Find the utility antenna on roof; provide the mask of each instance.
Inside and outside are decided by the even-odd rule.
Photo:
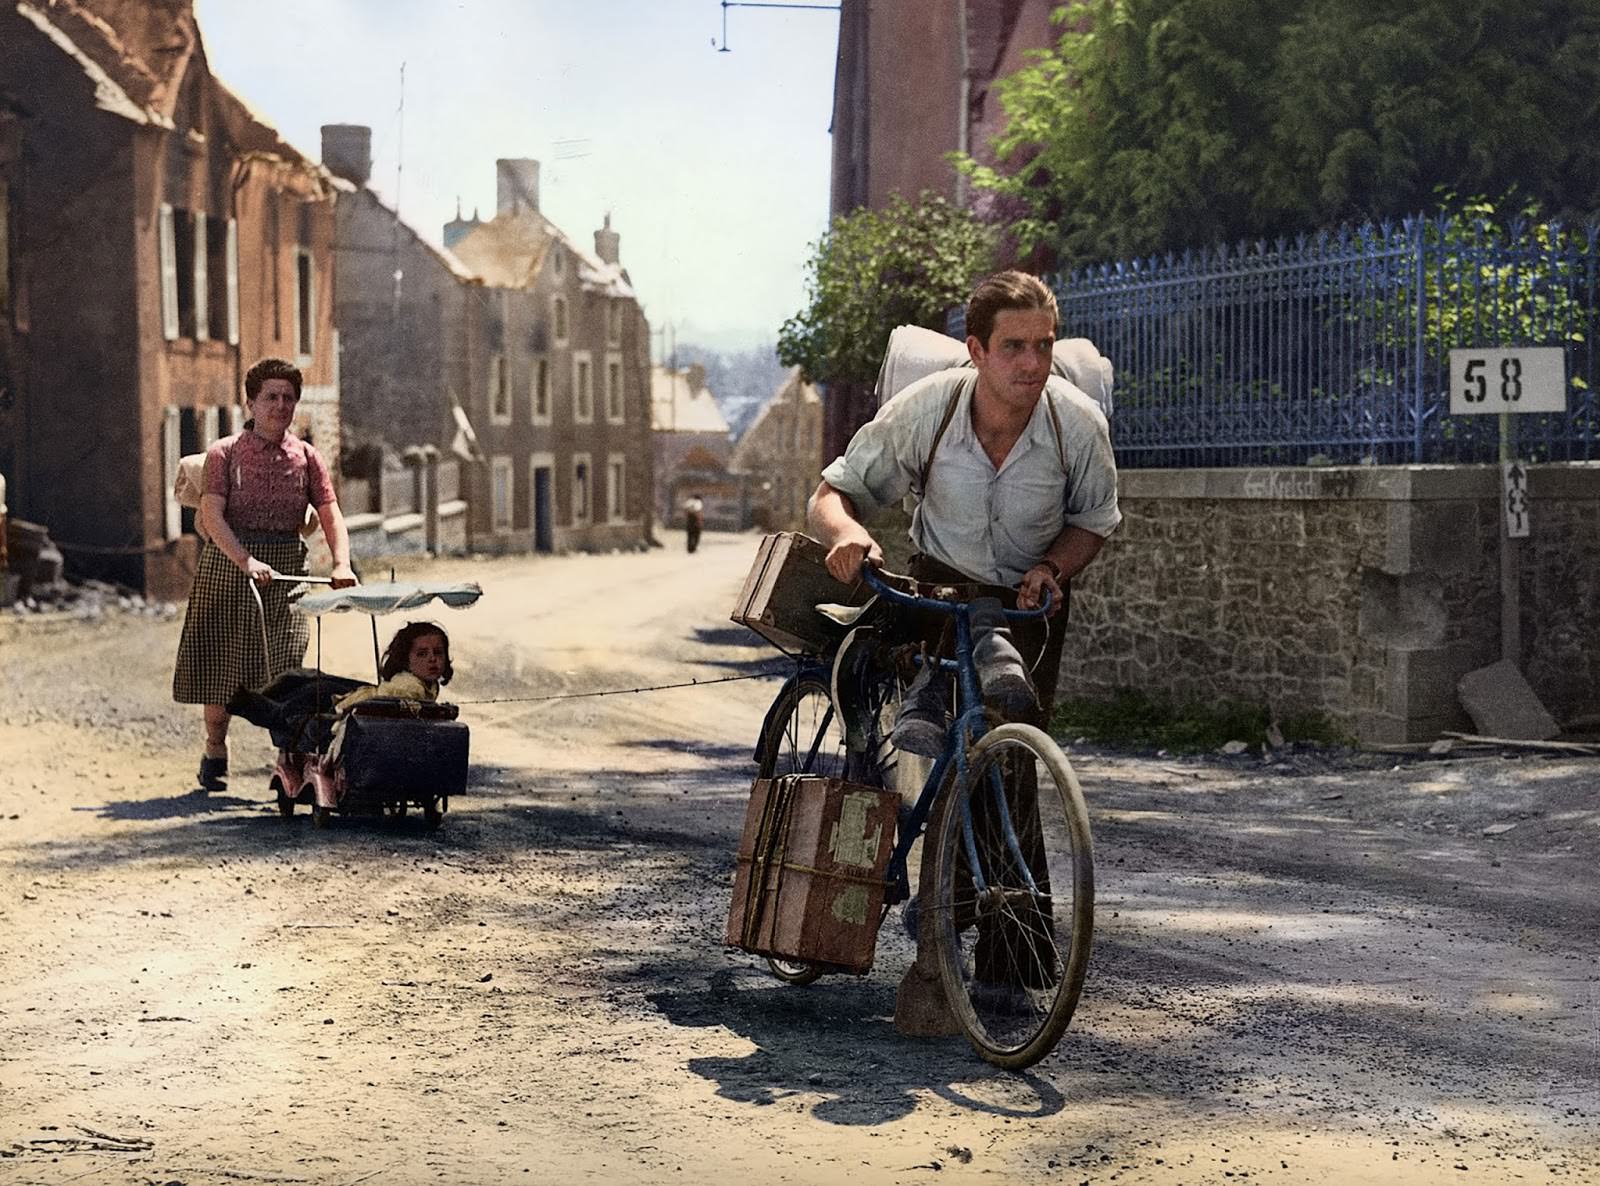
[[[399,76],[399,101],[397,109],[397,151],[396,180],[394,198],[394,220],[392,228],[391,253],[393,268],[393,301],[394,323],[397,327],[402,297],[403,272],[400,265],[399,254],[401,212],[401,188],[403,173],[404,92],[405,62],[401,61]]]
[[[710,43],[721,53],[731,52],[727,42],[727,10],[731,7],[745,7],[775,9],[792,9],[816,11],[840,11],[841,4],[816,4],[757,2],[753,0],[721,0],[722,16],[722,42],[720,47],[714,37]]]

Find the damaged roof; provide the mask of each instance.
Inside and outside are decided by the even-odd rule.
[[[625,270],[619,265],[608,264],[575,243],[551,221],[538,212],[525,211],[515,214],[500,214],[471,228],[452,247],[457,258],[487,285],[512,288],[532,287],[550,255],[553,246],[560,244],[575,261],[581,290],[618,298],[637,299]]]
[[[651,369],[652,429],[661,432],[729,433],[730,429],[708,387],[692,385],[689,377],[693,368],[677,370],[657,365]]]
[[[15,10],[77,63],[94,86],[96,107],[136,123],[172,129],[184,86],[193,66],[205,71],[229,140],[241,153],[271,160],[328,179],[323,168],[290,145],[269,122],[210,72],[191,0],[18,0]]]
[[[456,279],[469,283],[478,283],[482,280],[450,250],[433,243],[428,240],[400,216],[394,208],[385,202],[369,187],[357,185],[343,178],[331,175],[330,184],[340,195],[351,196],[359,195],[389,216],[423,248],[436,257],[439,261]]]

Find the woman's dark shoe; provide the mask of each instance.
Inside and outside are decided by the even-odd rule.
[[[198,782],[200,789],[207,791],[220,791],[226,789],[226,781],[228,773],[228,760],[226,756],[215,758],[203,756],[199,767]]]

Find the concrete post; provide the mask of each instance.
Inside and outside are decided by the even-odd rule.
[[[439,450],[431,444],[422,446],[423,459],[424,489],[422,508],[424,518],[425,548],[430,555],[437,556],[440,552],[441,531],[440,526],[439,470],[440,458]]]

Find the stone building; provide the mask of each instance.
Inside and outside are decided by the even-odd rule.
[[[683,502],[692,494],[698,494],[705,505],[705,526],[715,530],[738,530],[745,526],[748,510],[745,481],[729,472],[733,443],[730,428],[706,383],[705,369],[697,363],[683,368],[655,366],[651,373],[653,444],[655,463],[655,502],[657,518],[665,525],[681,527],[684,521]]]
[[[751,516],[755,525],[767,530],[798,530],[804,527],[807,501],[819,482],[822,465],[822,400],[816,388],[802,379],[799,368],[794,368],[757,414],[733,448],[729,468],[737,474],[747,475],[752,489]]]
[[[190,0],[42,0],[0,7],[0,472],[7,474],[12,515],[44,524],[67,555],[71,573],[114,578],[162,599],[185,596],[199,546],[171,492],[178,458],[238,427],[243,373],[256,358],[273,354],[296,360],[307,376],[299,428],[332,458],[339,453],[337,348],[332,321],[333,192],[328,179],[211,74]]]
[[[578,246],[540,212],[538,161],[500,158],[497,162],[497,211],[490,220],[458,218],[444,227],[444,245],[477,281],[466,292],[466,331],[460,400],[487,461],[464,472],[462,497],[470,504],[469,536],[476,550],[555,551],[643,547],[649,538],[652,515],[653,462],[650,437],[649,328],[620,257],[620,235],[606,222],[594,235],[594,251]]]
[[[343,431],[347,450],[371,448],[396,455],[409,446],[430,444],[447,451],[457,428],[451,410],[451,393],[459,400],[467,388],[469,352],[466,345],[468,310],[481,304],[471,290],[482,284],[454,254],[427,241],[367,186],[371,170],[371,132],[366,126],[341,124],[322,127],[323,166],[338,179],[334,252],[336,272],[335,321],[340,335]]]

